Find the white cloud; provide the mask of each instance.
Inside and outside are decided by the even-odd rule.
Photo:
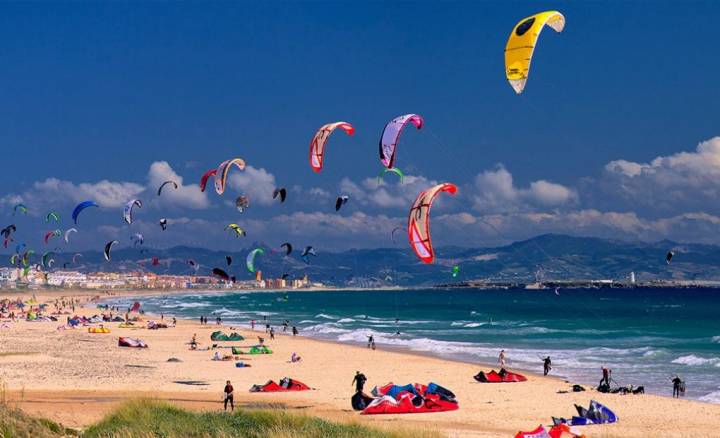
[[[148,183],[148,196],[152,196],[152,201],[167,206],[172,205],[180,208],[199,209],[205,208],[210,204],[206,192],[201,192],[198,184],[194,184],[184,185],[182,176],[178,175],[173,169],[167,161],[158,161],[151,164],[147,175]],[[163,190],[161,196],[156,196],[156,190],[166,181],[175,181],[178,185],[177,190],[171,185],[166,186]]]
[[[270,173],[263,168],[258,168],[248,165],[244,171],[235,172],[230,174],[227,181],[229,187],[230,187],[240,194],[247,195],[250,199],[251,204],[268,205],[278,201],[272,199],[273,190],[277,187],[274,175]]]
[[[694,152],[681,152],[667,156],[659,156],[647,163],[634,162],[621,159],[609,162],[604,168],[604,175],[597,181],[591,181],[598,193],[594,195],[600,207],[606,205],[608,200],[612,200],[617,205],[621,203],[628,209],[634,210],[641,206],[645,213],[655,215],[680,214],[684,212],[698,210],[720,213],[720,156],[720,136],[699,143]]]
[[[485,212],[502,212],[531,211],[538,207],[558,207],[576,203],[579,198],[575,190],[562,185],[543,180],[531,182],[528,188],[519,188],[515,186],[512,174],[503,165],[499,165],[493,170],[488,170],[481,173],[475,178],[474,197],[474,206],[477,210]]]

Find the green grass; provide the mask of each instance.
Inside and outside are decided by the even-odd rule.
[[[49,420],[30,417],[18,409],[11,407],[3,402],[0,406],[0,438],[7,438],[14,437],[21,438],[27,437],[38,438],[52,438],[77,436],[76,432],[70,429],[66,429],[60,425]]]
[[[406,438],[414,437],[424,438],[438,437],[438,434],[415,431],[399,432],[386,432],[355,424],[344,424],[331,422],[314,417],[294,414],[281,410],[239,410],[232,414],[226,414],[222,412],[208,412],[202,413],[187,411],[176,407],[166,402],[151,400],[137,400],[129,402],[97,424],[86,429],[81,436],[89,438],[148,438],[152,437],[175,438],[195,437],[200,438],[227,438],[232,437],[255,438]]]

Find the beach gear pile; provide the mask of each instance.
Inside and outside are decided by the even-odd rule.
[[[569,421],[564,418],[559,418],[553,417],[553,422],[555,425],[566,424],[568,423],[574,426],[579,426],[597,424],[605,424],[617,422],[619,419],[616,414],[607,407],[596,401],[592,400],[588,409],[578,405],[575,405],[578,415],[572,417]]]
[[[275,392],[298,391],[310,390],[311,388],[305,384],[299,381],[286,377],[282,379],[277,383],[272,380],[263,385],[254,385],[250,388],[250,392]]]
[[[353,396],[352,405],[355,410],[362,410],[361,414],[369,415],[380,414],[401,414],[439,412],[457,410],[459,406],[453,392],[434,383],[430,383],[426,386],[418,383],[400,386],[390,383],[382,387],[375,387],[372,391],[374,398],[362,393],[357,393]]]
[[[242,354],[273,354],[272,350],[268,347],[263,345],[256,345],[258,346],[253,346],[246,352],[245,352],[238,348],[232,346],[232,353],[237,355]]]
[[[493,370],[487,373],[482,371],[473,377],[477,381],[483,383],[498,383],[519,382],[523,382],[527,380],[527,378],[521,374],[513,373],[501,368],[499,372]]]
[[[234,332],[229,335],[224,334],[222,331],[216,331],[211,334],[211,341],[241,341],[245,338],[239,334]]]
[[[160,323],[153,321],[149,321],[147,324],[147,329],[156,330],[154,329],[168,328],[168,325],[165,323],[160,322]]]
[[[544,426],[540,425],[532,431],[526,432],[518,432],[515,436],[515,438],[585,438],[586,435],[578,434],[565,424],[554,425],[549,431]]]
[[[120,337],[118,341],[118,346],[121,347],[142,348],[146,348],[149,346],[141,340],[136,338],[128,337]]]
[[[104,327],[90,327],[89,329],[88,327],[88,332],[91,333],[99,334],[100,333],[110,333],[110,331],[108,328]]]

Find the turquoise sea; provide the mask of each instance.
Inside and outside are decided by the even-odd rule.
[[[603,364],[612,369],[615,382],[621,385],[644,385],[647,392],[663,395],[671,395],[671,379],[677,372],[687,383],[687,398],[720,404],[720,291],[708,289],[561,290],[556,294],[554,290],[431,290],[392,291],[281,292],[201,294],[193,293],[140,299],[146,312],[193,318],[205,315],[212,321],[219,315],[225,323],[248,326],[252,318],[262,325],[264,317],[280,333],[282,320],[288,319],[306,336],[364,345],[369,334],[373,334],[379,347],[391,346],[464,361],[495,364],[500,350],[505,348],[511,368],[542,372],[542,358],[549,354],[553,362],[553,374],[577,382],[597,385]],[[134,300],[119,299],[112,302],[125,306]]]

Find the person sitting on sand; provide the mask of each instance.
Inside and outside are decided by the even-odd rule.
[[[230,403],[231,409],[233,411],[234,411],[234,407],[233,394],[234,390],[232,385],[230,381],[228,380],[224,389],[224,409],[226,412],[228,403]]]
[[[291,363],[294,363],[299,362],[303,359],[301,357],[294,352],[293,351],[291,358]]]
[[[193,334],[190,344],[190,349],[192,350],[196,350],[198,345],[197,346],[196,334]]]
[[[260,346],[264,345],[265,339],[262,337],[258,336],[258,342]]]
[[[214,361],[220,361],[222,360],[222,356],[221,358],[219,351],[216,351],[212,359]]]

